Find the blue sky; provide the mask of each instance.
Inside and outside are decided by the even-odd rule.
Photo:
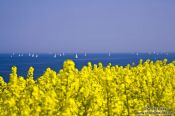
[[[102,0],[0,0],[0,53],[9,52],[86,52],[109,52],[107,51],[116,52],[150,52],[154,51],[161,52],[175,52],[175,0]]]

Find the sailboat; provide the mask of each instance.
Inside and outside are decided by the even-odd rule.
[[[76,52],[75,58],[76,58],[77,60],[78,56]]]
[[[54,58],[56,58],[57,57],[55,53]]]
[[[61,56],[62,56],[61,52],[60,55]]]
[[[34,57],[34,54],[32,54],[32,57]]]
[[[136,55],[138,56],[139,54],[137,51]]]
[[[36,54],[36,58],[38,58],[38,54]]]
[[[64,57],[64,52],[62,54]]]
[[[22,55],[19,54],[18,56],[20,57]]]
[[[87,56],[86,51],[84,56],[86,57]]]
[[[29,53],[29,56],[31,56],[31,53]]]

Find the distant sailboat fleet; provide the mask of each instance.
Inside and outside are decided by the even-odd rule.
[[[33,53],[29,52],[28,55],[22,53],[14,53],[14,51],[10,56],[11,58],[15,56],[16,58],[16,54],[17,54],[18,57],[23,57],[24,55],[27,56],[34,58],[38,58],[40,56],[36,53]],[[58,53],[53,53],[55,54],[51,53],[49,54],[53,54],[53,59],[54,58],[57,58],[59,55],[61,57],[65,55],[65,53],[64,52],[57,54]],[[78,52],[77,54],[76,52],[74,58],[77,59],[79,58]],[[84,57],[87,57],[87,53],[85,51],[84,53]],[[109,58],[111,55],[110,51],[108,54]]]
[[[62,56],[64,56],[64,52],[59,54],[60,58]],[[57,58],[57,54],[56,53],[52,56],[55,58]]]
[[[78,59],[79,58],[78,53],[75,53],[75,57],[73,58]],[[60,57],[65,55],[64,51],[63,53],[60,53],[59,55]],[[52,56],[55,58],[57,58],[57,54],[56,53]],[[87,55],[86,51],[84,54],[85,58]]]
[[[17,57],[21,57],[26,56],[24,57],[28,56],[34,58],[38,58],[39,56],[39,54],[35,53],[33,53],[29,52],[28,54],[18,53],[13,52],[10,56],[10,58]],[[56,58],[65,56],[65,53],[63,52],[61,53],[50,53],[50,55],[54,55],[51,57]],[[78,56],[82,56],[87,57],[87,53],[85,51],[83,56],[83,54],[74,53],[74,58],[77,59],[80,57]],[[149,52],[146,54],[153,55],[159,56],[161,53],[154,51],[153,52]],[[137,52],[135,53],[134,53],[137,57],[141,55],[142,53]],[[111,52],[107,52],[109,53],[105,55],[109,56],[107,57],[111,57]],[[168,52],[164,52],[165,55],[168,55]]]
[[[39,56],[40,55],[36,54],[32,53],[34,54],[28,53],[29,58],[30,57],[34,57],[38,58]],[[19,54],[16,53],[18,57],[23,57],[24,55],[27,56],[27,53],[26,55],[22,53],[17,53]],[[15,53],[11,54],[13,55],[10,55],[11,58],[15,56]]]

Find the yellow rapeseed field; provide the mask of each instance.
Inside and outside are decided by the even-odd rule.
[[[128,65],[124,67],[125,66],[113,66],[110,64],[104,67],[101,63],[92,65],[90,62],[80,70],[75,67],[75,63],[71,60],[66,60],[63,65],[63,69],[58,72],[56,72],[50,68],[47,68],[43,75],[34,80],[34,68],[30,67],[26,78],[17,75],[17,67],[12,67],[12,71],[9,77],[9,82],[5,83],[3,79],[4,78],[0,77],[0,116],[37,116],[41,115],[56,116],[125,116],[127,115],[134,116],[143,111],[143,112],[150,109],[143,109],[147,107],[154,108],[152,107],[160,108],[162,107],[167,109],[166,111],[175,112],[175,62],[167,63],[167,58],[162,61],[158,60],[155,62],[148,60],[144,62],[141,59],[140,62],[137,66],[132,66]],[[159,109],[153,109],[159,111],[163,111],[165,110]]]

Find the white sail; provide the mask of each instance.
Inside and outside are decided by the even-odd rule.
[[[34,57],[34,54],[32,54],[32,57]]]
[[[62,56],[61,52],[60,55],[61,56]]]
[[[76,60],[78,57],[77,53],[75,56]]]
[[[64,52],[62,54],[64,57]]]
[[[36,58],[38,58],[38,54],[36,54]]]
[[[86,51],[84,56],[87,56]]]
[[[56,58],[57,57],[55,53],[54,58]]]

